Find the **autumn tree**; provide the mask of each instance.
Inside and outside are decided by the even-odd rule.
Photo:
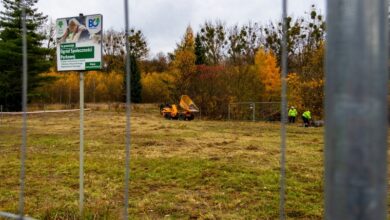
[[[104,68],[105,66],[104,71],[108,72],[115,71],[123,71],[124,69],[125,41],[125,37],[123,32],[119,32],[111,29],[104,32],[103,41],[103,52]]]
[[[119,102],[122,100],[123,92],[123,72],[113,72],[107,73],[99,71],[90,71],[85,76],[84,87],[85,85],[85,102]],[[47,94],[43,100],[47,103],[58,103],[71,105],[79,103],[79,74],[76,72],[60,72],[51,71],[48,73],[43,74],[57,79],[49,84],[45,84],[37,90],[40,92]],[[38,99],[35,99],[35,101],[42,101]]]
[[[116,71],[124,71],[125,58],[124,56],[126,51],[125,45],[126,41],[124,32],[119,32],[111,29],[111,30],[106,31],[103,37],[103,50],[105,66],[105,72]],[[130,49],[130,55],[136,58],[137,62],[144,58],[148,55],[149,50],[146,39],[141,30],[137,30],[133,28],[129,30],[129,38],[128,38]]]
[[[261,82],[264,86],[263,101],[273,101],[280,100],[280,91],[281,85],[280,74],[280,70],[277,64],[276,58],[271,52],[267,52],[263,49],[259,49],[257,53],[256,52],[255,63],[256,71]]]
[[[151,59],[147,59],[141,60],[139,61],[140,67],[141,72],[146,73],[152,73],[157,72],[155,73],[160,73],[168,71],[169,67],[169,62],[167,57],[163,52],[159,52],[158,54]]]
[[[131,74],[131,94],[132,102],[141,102],[141,95],[142,91],[141,78],[139,67],[139,63],[141,59],[145,58],[148,54],[149,48],[148,48],[146,39],[141,30],[137,30],[133,28],[130,31],[128,39],[130,48],[130,54],[129,54],[131,62],[130,70]],[[124,32],[119,32],[112,30],[108,30],[104,37],[104,48],[103,46],[105,65],[105,71],[108,72],[114,71],[117,72],[124,72],[126,48],[126,37]],[[122,87],[125,91],[125,80]]]
[[[175,82],[175,89],[174,96],[178,99],[182,95],[187,93],[189,86],[191,82],[191,79],[194,74],[196,69],[195,65],[195,61],[196,61],[194,36],[192,28],[188,26],[182,40],[180,44],[179,43],[175,52],[175,59],[173,62],[173,68],[172,72],[176,79]]]
[[[308,61],[303,67],[303,72],[299,74],[297,73],[292,73],[288,74],[288,98],[290,103],[298,107],[298,110],[310,110],[314,115],[319,117],[323,116],[324,89],[324,85],[325,81],[324,76],[324,45],[322,43],[319,48],[311,52]]]
[[[316,115],[322,116],[323,112],[324,92],[324,62],[325,50],[324,45],[325,44],[321,43],[318,48],[310,51],[309,56],[308,62],[306,62],[302,69],[302,73],[300,74],[301,82],[301,87],[302,87],[301,91],[303,103],[304,106],[312,111]]]
[[[216,66],[200,65],[196,65],[196,73],[190,86],[189,93],[191,97],[201,110],[203,116],[210,117],[222,117],[227,108],[226,107],[227,103],[229,103],[229,99],[228,82],[226,73],[226,69],[223,65]]]
[[[153,103],[157,102],[161,103],[165,103],[173,101],[174,102],[178,100],[171,100],[170,87],[173,85],[174,79],[172,75],[166,72],[159,73],[157,72],[153,72],[151,73],[142,73],[142,75],[141,80],[143,89],[142,90],[142,101],[144,102]]]

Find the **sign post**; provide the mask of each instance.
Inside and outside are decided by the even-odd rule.
[[[80,139],[79,146],[80,150],[79,157],[80,162],[79,173],[79,209],[81,218],[83,218],[84,210],[84,71],[93,70],[98,70],[102,69],[102,15],[98,14],[85,16],[81,14],[77,17],[60,18],[56,20],[57,46],[57,71],[79,71],[80,77]]]
[[[84,199],[84,72],[81,71],[79,74],[80,74],[80,101],[79,99],[80,105],[80,140],[79,144],[80,148],[79,157],[80,162],[79,171],[79,204],[80,216],[83,216],[83,211],[84,203],[83,205]]]

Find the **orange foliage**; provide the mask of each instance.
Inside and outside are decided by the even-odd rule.
[[[272,53],[264,51],[263,49],[259,49],[256,54],[255,59],[255,66],[260,80],[264,86],[265,91],[263,96],[266,101],[278,100],[280,96],[281,81],[280,76],[280,70],[277,64],[276,57]]]

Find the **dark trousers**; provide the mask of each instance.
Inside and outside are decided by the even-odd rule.
[[[289,123],[295,123],[295,118],[297,117],[293,116],[289,116],[288,119],[289,119]]]
[[[306,118],[302,116],[302,121],[303,119],[304,125],[305,127],[309,127],[309,119]]]

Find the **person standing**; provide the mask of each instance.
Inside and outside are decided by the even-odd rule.
[[[311,118],[311,112],[309,110],[305,111],[302,115],[302,119],[304,123],[305,128],[306,127],[309,127],[309,125]]]
[[[297,117],[298,113],[296,109],[295,110],[294,106],[291,106],[288,112],[288,115],[289,123],[295,123],[296,115]]]

